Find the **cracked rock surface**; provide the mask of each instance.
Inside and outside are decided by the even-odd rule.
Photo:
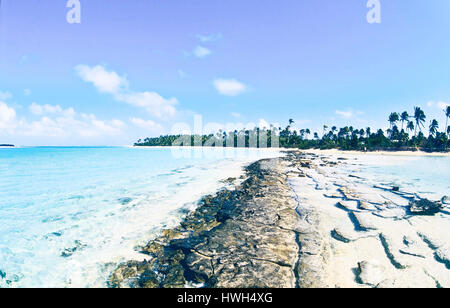
[[[145,262],[131,261],[120,265],[110,276],[109,283],[111,287],[171,288],[187,287],[234,288],[267,287],[283,288],[292,287],[348,287],[352,288],[437,287],[450,287],[450,222],[447,199],[443,198],[438,211],[428,202],[420,202],[420,209],[432,209],[422,215],[410,207],[418,197],[415,193],[401,191],[401,187],[391,187],[378,183],[374,185],[354,170],[358,163],[354,158],[345,158],[340,155],[326,155],[296,151],[288,151],[285,157],[258,161],[246,168],[246,180],[234,188],[223,189],[214,195],[204,197],[196,210],[188,214],[178,227],[163,231],[160,236],[141,249],[148,257]]]
[[[152,258],[144,262],[130,262],[123,264],[111,275],[109,283],[111,287],[161,287],[165,288],[189,286],[224,287],[232,288],[245,287],[264,287],[287,288],[297,286],[297,268],[299,249],[297,229],[299,221],[295,211],[296,203],[287,181],[284,165],[279,159],[270,159],[260,161],[249,166],[246,171],[248,179],[234,190],[222,190],[214,196],[205,197],[198,208],[187,216],[178,228],[164,231],[161,236],[142,249]],[[309,250],[315,251],[316,247],[311,243]]]
[[[353,155],[345,159],[338,159],[341,154],[327,155],[314,152],[308,153],[291,151],[288,155],[290,162],[291,174],[298,171],[308,176],[304,178],[290,176],[288,181],[297,196],[298,205],[297,209],[304,229],[301,233],[300,241],[313,242],[315,246],[320,248],[310,254],[306,251],[300,258],[301,267],[310,270],[309,278],[300,271],[299,286],[316,286],[362,288],[369,287],[382,288],[405,287],[450,287],[450,213],[446,207],[447,197],[437,201],[423,199],[415,193],[401,191],[401,187],[370,183],[378,179],[367,179],[357,171],[360,163]],[[308,161],[308,167],[304,167],[303,160]]]

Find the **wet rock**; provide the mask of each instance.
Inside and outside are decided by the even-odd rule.
[[[132,202],[133,200],[134,199],[127,197],[123,197],[125,198],[120,198],[118,199],[119,203],[123,204],[121,205],[126,205]]]
[[[158,277],[155,272],[154,272],[150,270],[147,270],[143,272],[139,277],[138,283],[140,288],[158,288],[159,286],[159,282]]]
[[[140,274],[146,273],[144,277],[150,277],[149,272],[153,272],[155,275],[151,277],[156,279],[156,274],[152,271],[152,263],[145,261],[141,262],[135,261],[130,261],[121,265],[113,272],[108,281],[108,286],[115,288],[127,288],[132,287],[136,288],[145,285],[146,281],[142,280]],[[158,281],[151,281],[155,284],[158,284]]]
[[[81,250],[87,247],[87,245],[83,244],[81,241],[77,240],[75,241],[74,242],[74,247],[64,249],[61,253],[61,256],[67,258],[71,256],[77,251]]]
[[[284,168],[278,159],[260,161],[247,167],[247,179],[233,191],[221,190],[215,195],[204,197],[197,208],[184,219],[179,227],[163,231],[160,237],[146,245],[142,250],[154,258],[149,261],[141,262],[128,262],[118,267],[110,277],[110,286],[115,287],[131,286],[136,287],[146,287],[181,288],[187,285],[203,285],[207,287],[228,287],[235,288],[258,287],[296,287],[296,265],[299,255],[299,246],[296,240],[296,229],[298,222],[298,217],[295,211],[296,204],[286,179]],[[304,249],[310,254],[320,252],[316,242],[305,242]]]
[[[237,179],[233,177],[230,177],[222,181],[222,183],[230,185],[234,184]]]
[[[439,212],[443,209],[443,205],[442,202],[434,202],[427,199],[419,199],[410,202],[409,209],[412,215],[434,215]]]
[[[142,252],[143,252],[150,255],[154,257],[158,257],[162,255],[164,252],[164,245],[159,243],[155,241],[152,241],[144,247],[143,246]]]

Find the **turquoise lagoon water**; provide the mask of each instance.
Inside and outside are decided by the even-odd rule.
[[[136,246],[144,244],[164,228],[175,226],[187,210],[194,208],[201,196],[214,192],[224,185],[220,181],[232,176],[240,176],[244,165],[263,157],[272,157],[278,155],[275,151],[216,149],[203,151],[188,149],[184,156],[166,149],[96,147],[98,148],[28,148],[0,149],[0,287],[104,287],[108,276],[118,263],[131,259],[141,260],[143,256],[137,252]]]

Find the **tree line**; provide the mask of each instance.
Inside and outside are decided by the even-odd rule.
[[[308,149],[326,149],[359,150],[371,151],[380,150],[394,151],[403,150],[447,151],[450,144],[450,128],[448,124],[450,116],[450,105],[443,111],[446,117],[444,130],[440,130],[439,122],[435,119],[431,120],[427,126],[425,112],[419,107],[415,107],[412,115],[406,111],[400,113],[394,112],[388,116],[389,128],[385,132],[381,129],[374,131],[369,127],[362,129],[358,129],[351,126],[339,127],[324,125],[320,138],[319,132],[313,132],[308,128],[297,130],[293,129],[294,120],[290,119],[286,127],[255,128],[229,132],[220,131],[215,134],[203,135],[168,135],[140,140],[134,146],[174,146],[178,145],[191,146],[256,147],[274,147]],[[428,125],[428,136],[423,132]]]

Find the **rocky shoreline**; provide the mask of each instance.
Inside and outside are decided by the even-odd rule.
[[[364,179],[355,174],[344,176],[337,171],[339,166],[348,163],[345,158],[290,151],[284,157],[257,161],[246,168],[243,182],[233,188],[225,188],[214,195],[204,197],[196,210],[188,214],[178,227],[163,231],[161,235],[141,249],[148,257],[146,261],[130,261],[120,265],[111,275],[108,283],[109,287],[158,288],[205,287],[210,288],[240,288],[347,287],[450,286],[448,239],[437,234],[429,226],[441,222],[441,218],[448,215],[447,211],[425,217],[411,214],[408,209],[426,202],[410,205],[413,195],[399,191],[397,187],[363,187]]]
[[[213,196],[207,196],[202,199],[198,208],[187,216],[177,228],[163,231],[161,236],[144,247],[142,251],[151,257],[147,262],[128,262],[120,266],[112,275],[109,281],[110,287],[161,287],[165,288],[190,286],[219,287],[293,287],[298,286],[299,243],[296,228],[298,224],[298,217],[295,211],[296,205],[282,165],[282,159],[265,159],[252,164],[246,168],[246,180],[234,189],[224,189]]]

